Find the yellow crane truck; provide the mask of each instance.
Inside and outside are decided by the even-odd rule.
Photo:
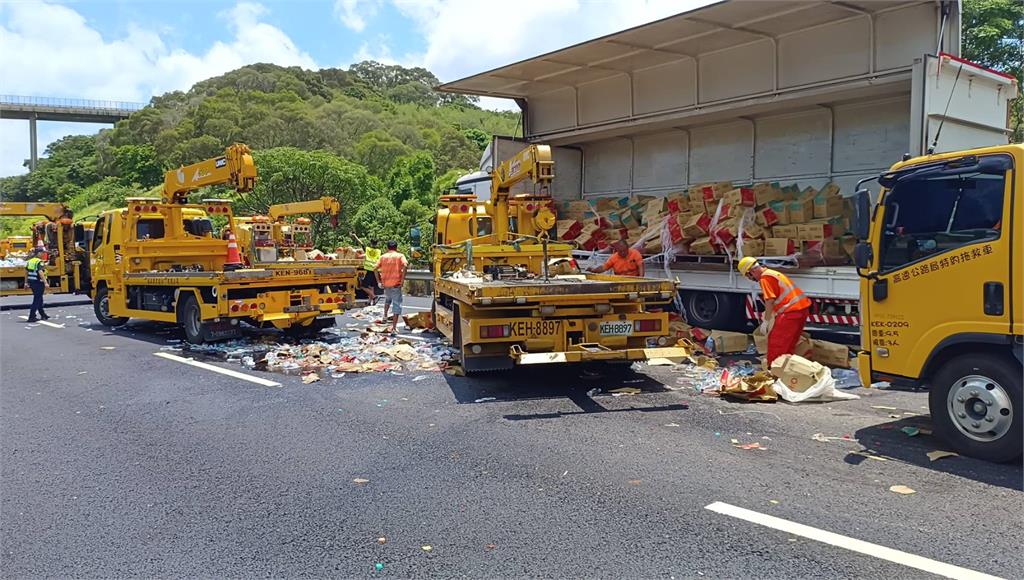
[[[686,354],[683,348],[668,345],[668,316],[664,311],[650,310],[668,305],[675,292],[672,281],[580,273],[572,257],[572,245],[548,240],[556,222],[549,187],[554,174],[549,146],[533,144],[493,170],[490,199],[480,200],[474,195],[445,195],[440,198],[436,218],[436,241],[433,252],[434,284],[434,319],[437,328],[460,350],[461,362],[467,372],[505,369],[528,364],[661,358],[681,359]],[[532,181],[535,192],[512,194],[512,187]]]
[[[335,197],[325,196],[318,199],[272,205],[268,208],[267,215],[259,215],[248,217],[235,216],[239,244],[252,264],[285,260],[307,262],[313,265],[326,265],[324,260],[309,260],[307,254],[314,249],[313,231],[310,218],[301,217],[289,222],[285,217],[307,214],[323,214],[330,217],[332,226],[337,226],[337,220],[341,210],[340,202]],[[332,263],[343,263],[354,266],[360,263],[354,260],[327,260]]]
[[[17,246],[28,241],[29,249],[40,243],[48,249],[50,258],[47,267],[49,286],[47,293],[87,293],[89,286],[88,254],[76,247],[76,241],[83,240],[87,232],[86,225],[74,223],[72,211],[62,203],[0,202],[0,217],[40,217],[44,219],[32,225],[32,236],[11,237],[11,254],[19,253]],[[32,294],[25,281],[26,271],[24,266],[0,266],[0,296]]]
[[[1024,333],[1024,146],[1016,144],[907,158],[877,178],[882,190],[873,207],[868,192],[857,187],[855,231],[862,241],[855,249],[855,259],[861,278],[862,341],[857,363],[864,385],[886,380],[895,386],[927,387],[934,432],[959,453],[993,461],[1012,461],[1021,457],[1024,414],[1022,403],[1022,370]]]
[[[188,342],[197,343],[237,336],[240,320],[259,327],[275,327],[296,335],[311,334],[334,324],[334,317],[354,302],[355,267],[335,266],[313,270],[307,264],[291,262],[263,263],[246,267],[241,261],[234,239],[223,239],[237,230],[230,201],[213,199],[188,204],[187,195],[200,187],[227,184],[239,192],[252,191],[258,174],[248,146],[235,144],[227,148],[225,155],[167,172],[161,199],[130,198],[125,208],[104,212],[97,221],[92,247],[93,298],[95,314],[102,324],[117,327],[133,317],[182,325]],[[215,224],[225,226],[225,236],[214,236]]]

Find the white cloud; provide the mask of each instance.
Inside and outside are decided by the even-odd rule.
[[[313,58],[301,49],[280,29],[264,21],[268,13],[261,4],[242,1],[219,15],[230,34],[229,40],[215,42],[202,54],[169,48],[159,33],[131,25],[123,38],[106,39],[78,13],[68,6],[41,2],[0,4],[0,66],[4,94],[13,94],[147,102],[151,96],[171,90],[185,90],[198,81],[256,62],[271,62],[284,66],[317,67]],[[0,176],[24,172],[21,164],[28,151],[27,127],[24,131],[5,126],[0,138]],[[44,142],[41,123],[40,152],[49,141]],[[87,133],[90,129],[83,125],[80,132]]]
[[[341,22],[348,28],[354,31],[359,32],[363,31],[366,25],[366,20],[376,15],[378,9],[380,5],[380,0],[335,0],[334,7],[334,12]]]
[[[529,9],[517,9],[506,2],[497,0],[392,0],[401,13],[415,22],[426,43],[421,63],[444,81],[449,81],[561,48],[596,37],[652,21],[708,4],[713,0],[547,0],[529,3]]]

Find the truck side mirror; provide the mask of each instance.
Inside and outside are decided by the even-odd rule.
[[[871,204],[869,191],[865,189],[857,190],[853,200],[854,204],[854,211],[852,227],[853,232],[858,240],[865,240],[868,238],[871,218]]]
[[[412,227],[409,231],[410,242],[411,248],[415,251],[419,250],[421,243],[421,233],[419,227]]]
[[[870,267],[873,260],[873,252],[872,247],[869,243],[863,242],[859,242],[854,249],[854,257],[855,265],[860,269],[866,269]]]

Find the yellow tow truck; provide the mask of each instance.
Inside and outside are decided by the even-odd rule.
[[[580,273],[572,257],[573,246],[550,240],[556,220],[549,188],[554,175],[550,146],[533,144],[496,168],[492,175],[490,199],[482,200],[471,194],[451,194],[440,197],[436,218],[436,240],[433,251],[434,297],[433,313],[436,326],[458,349],[466,372],[507,369],[519,365],[568,362],[642,360],[652,358],[680,359],[687,354],[683,348],[668,345],[668,313],[651,309],[667,306],[676,291],[671,281]],[[535,192],[512,193],[512,187],[532,181]]]
[[[13,236],[7,240],[10,248],[7,252],[13,257],[20,252],[16,248],[27,243],[26,252],[40,242],[48,249],[50,258],[47,267],[48,293],[86,293],[89,287],[88,255],[75,243],[87,237],[88,230],[84,224],[74,222],[71,210],[62,203],[0,202],[0,217],[39,217],[46,218],[32,225],[32,236]],[[26,272],[24,266],[0,266],[0,296],[32,294],[25,280]]]
[[[167,172],[161,198],[129,198],[126,208],[107,211],[98,218],[91,250],[94,312],[101,323],[110,326],[123,325],[130,317],[182,325],[188,342],[199,343],[237,336],[240,320],[258,327],[275,327],[295,335],[311,334],[334,324],[334,317],[354,302],[355,267],[336,265],[314,270],[304,263],[284,262],[244,265],[231,235],[238,230],[229,200],[209,199],[197,204],[188,203],[187,194],[204,186],[228,184],[241,193],[252,191],[258,174],[248,146],[237,143],[227,148],[225,155]],[[215,226],[224,225],[223,236],[214,236]]]
[[[863,385],[884,381],[896,386],[929,388],[929,406],[935,433],[959,453],[993,461],[1012,461],[1021,458],[1024,414],[1022,395],[1022,368],[1024,345],[1024,146],[1015,144],[907,158],[876,178],[882,189],[873,207],[868,192],[857,187],[855,231],[862,242],[855,247],[855,259],[861,278],[862,339],[858,362]]]
[[[0,240],[0,259],[7,258],[8,255],[21,257],[27,255],[32,247],[32,236],[8,236]]]
[[[327,263],[343,263],[347,265],[355,266],[361,263],[354,260],[342,260],[310,259],[309,255],[314,249],[314,244],[311,220],[305,217],[300,217],[288,222],[285,217],[307,214],[323,214],[330,217],[332,226],[336,226],[341,209],[340,202],[334,197],[326,196],[321,198],[312,200],[271,205],[265,215],[235,217],[239,244],[252,264],[266,262],[291,261],[308,263],[315,266]]]

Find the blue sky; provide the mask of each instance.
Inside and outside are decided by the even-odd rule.
[[[172,90],[186,90],[194,83],[256,61],[309,68],[344,67],[365,59],[427,68],[445,82],[707,4],[710,0],[521,0],[515,3],[492,0],[187,0],[176,1],[144,0],[66,1],[0,0],[0,94],[146,102],[153,96]],[[4,120],[0,122],[0,176],[22,173],[29,146],[27,121]],[[93,133],[103,126],[82,124],[39,123],[40,155],[48,142],[70,133]],[[511,104],[494,99],[482,103],[493,108],[511,108]]]

